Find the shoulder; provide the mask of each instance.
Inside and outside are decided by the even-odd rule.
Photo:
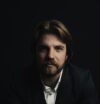
[[[82,88],[85,87],[83,88],[89,87],[93,87],[91,88],[95,87],[94,83],[90,69],[87,69],[81,68],[75,65],[72,64],[68,65],[68,71],[70,78],[71,78],[73,83],[75,83],[73,84]]]
[[[80,99],[84,102],[86,102],[90,103],[91,101],[91,104],[93,103],[94,104],[99,104],[97,103],[98,101],[98,97],[94,82],[92,76],[91,71],[88,69],[81,68],[71,64],[68,66],[68,71],[72,84],[74,91],[75,96],[78,96],[76,97]]]
[[[21,104],[22,101],[25,101],[25,103],[28,99],[28,95],[29,97],[31,92],[32,78],[32,67],[28,66],[30,67],[23,68],[14,72],[12,76],[11,82],[9,87],[8,90],[8,95],[9,97],[7,99],[8,102],[12,104]]]
[[[70,73],[71,74],[77,78],[78,77],[82,78],[87,76],[90,75],[91,75],[91,73],[90,69],[87,69],[81,68],[75,65],[71,64],[69,66],[68,64],[68,69]]]

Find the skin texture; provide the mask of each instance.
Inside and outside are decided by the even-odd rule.
[[[51,86],[52,84],[52,83],[56,82],[59,77],[61,71],[65,62],[65,59],[66,61],[68,57],[67,53],[66,44],[60,41],[62,40],[58,39],[58,37],[52,34],[46,34],[42,36],[40,40],[38,46],[37,44],[36,55],[38,68],[40,72],[41,76],[45,83],[47,85]]]

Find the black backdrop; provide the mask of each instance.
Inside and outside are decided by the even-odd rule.
[[[30,47],[32,35],[32,29],[39,21],[51,19],[56,19],[60,20],[67,26],[68,26],[73,37],[73,52],[74,52],[72,60],[73,63],[83,68],[89,68],[91,71],[93,78],[99,96],[100,98],[100,64],[99,66],[100,53],[99,55],[100,49],[99,45],[100,43],[100,33],[99,29],[100,19],[99,13],[100,14],[99,8],[100,10],[99,3],[98,2],[94,0],[94,1],[76,1],[77,0],[69,1],[65,0],[59,1],[52,1],[44,0],[38,1],[39,0],[32,2],[26,1],[28,2],[22,1],[16,1],[10,2],[10,1],[6,3],[4,13],[4,28],[3,43],[0,45],[3,45],[4,49],[4,67],[2,77],[3,81],[4,89],[7,89],[10,83],[11,77],[14,73],[18,73],[25,67],[31,64],[32,62],[32,56],[30,51]]]

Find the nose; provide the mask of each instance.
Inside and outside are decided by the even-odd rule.
[[[50,49],[48,53],[48,57],[49,59],[53,59],[54,57],[54,53],[53,49]]]

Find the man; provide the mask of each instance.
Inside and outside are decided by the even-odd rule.
[[[72,37],[68,29],[69,28],[66,28],[64,24],[57,20],[52,20],[50,21],[45,21],[41,23],[36,27],[33,36],[32,52],[33,56],[33,67],[26,69],[26,75],[25,72],[23,78],[21,73],[21,79],[17,83],[15,79],[15,83],[11,86],[10,94],[9,95],[8,102],[11,104],[98,104],[97,97],[94,84],[93,82],[89,71],[81,69],[75,66],[70,63],[70,59],[72,55],[71,47],[72,41]]]

